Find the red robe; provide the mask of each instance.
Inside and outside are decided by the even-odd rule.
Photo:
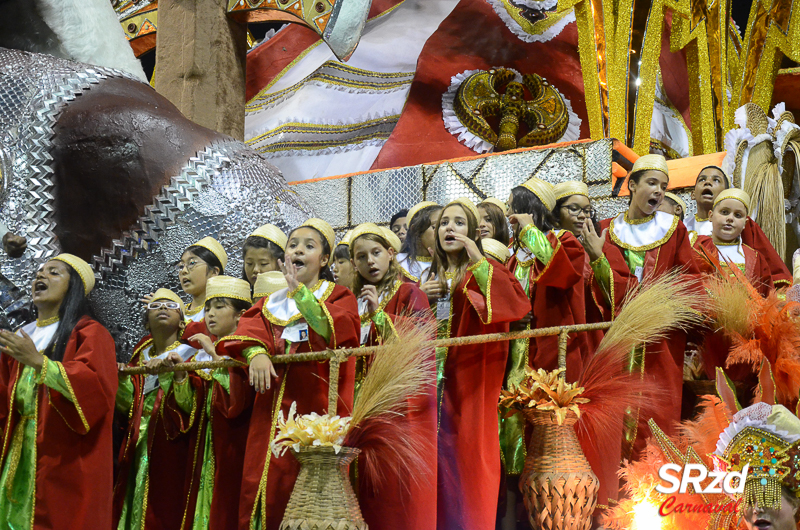
[[[118,381],[114,339],[103,326],[91,318],[83,317],[77,323],[67,343],[62,362],[65,376],[75,395],[76,404],[43,384],[38,387],[36,478],[33,528],[110,528],[112,524],[113,460],[112,427]],[[0,419],[4,425],[2,462],[0,466],[4,465],[19,416],[13,405],[15,385],[24,366],[4,353],[0,358]]]
[[[644,377],[653,380],[664,392],[659,404],[652,417],[667,434],[672,434],[676,425],[680,421],[682,394],[684,356],[686,341],[686,332],[674,331],[665,339],[655,344],[647,345],[644,360]],[[696,282],[699,271],[686,229],[682,222],[678,222],[670,237],[661,245],[646,251],[643,268],[643,278],[660,276],[674,269],[682,269],[688,282]],[[615,311],[614,316],[618,315],[627,293],[638,286],[638,279],[630,270],[624,258],[624,249],[613,242],[609,235],[603,249],[612,271],[613,307],[608,303],[597,280],[593,278],[593,300],[606,312]],[[640,427],[637,431],[634,457],[650,432],[641,426],[648,418],[640,418]],[[612,219],[607,219],[600,222],[602,230],[608,228]]]
[[[420,480],[415,483],[406,470],[385,469],[383,486],[374,492],[365,481],[362,466],[359,473],[359,495],[362,514],[371,530],[436,530],[436,469],[437,465],[436,442],[437,419],[435,386],[431,385],[429,394],[416,399],[410,403],[409,413],[401,420],[415,436],[424,437],[429,447],[426,457],[425,469],[416,470]],[[399,321],[405,318],[432,318],[427,297],[414,283],[403,282],[383,308],[383,312],[391,319],[396,329]],[[367,346],[380,344],[374,322],[371,327]],[[434,368],[431,373],[431,382],[435,381],[436,373]]]
[[[772,278],[772,282],[776,288],[787,287],[792,285],[793,279],[792,275],[782,258],[776,251],[759,225],[748,217],[743,231],[741,237],[743,243],[759,253],[763,259],[767,262]]]
[[[725,364],[732,347],[730,339],[721,331],[709,330],[705,335],[700,351],[704,364],[707,377],[713,381],[716,376],[716,368],[720,366],[733,381],[756,383],[756,377],[752,367],[748,364],[736,364],[726,369]],[[745,258],[745,275],[764,298],[775,289],[772,273],[767,259],[760,253],[743,243],[742,248]],[[707,236],[699,236],[694,244],[695,251],[698,252],[698,263],[702,272],[708,274],[717,274],[716,270],[701,253],[700,247],[712,257],[722,262],[718,250],[711,237]]]
[[[536,260],[529,270],[529,294],[532,310],[531,329],[580,324],[586,323],[584,269],[586,257],[583,247],[571,232],[562,230],[557,233],[550,232],[546,236],[555,251],[546,267]],[[529,366],[538,369],[555,370],[558,366],[558,335],[535,337],[529,341]],[[567,352],[567,381],[575,381],[581,373],[584,358],[588,355],[587,336],[583,333],[576,333],[569,336]],[[508,269],[513,273],[518,265],[516,252],[507,263]]]
[[[149,479],[145,528],[180,528],[184,520],[191,527],[199,480],[199,469],[193,472],[196,465],[196,448],[199,437],[198,421],[191,422],[192,416],[179,409],[171,392],[166,396],[160,386],[156,391],[156,398],[147,432],[148,456],[150,460],[148,475]],[[139,437],[139,426],[144,410],[144,386],[147,375],[134,375],[130,377],[133,384],[133,405],[127,432],[119,453],[120,470],[114,488],[114,529],[118,525],[128,485],[130,467]],[[154,340],[148,334],[135,346],[128,366],[141,366],[141,354]],[[201,394],[196,410],[198,414],[202,409],[203,403]]]
[[[437,529],[442,530],[448,529],[479,530],[494,528],[501,474],[500,450],[498,432],[498,402],[505,373],[508,345],[506,341],[452,347],[448,348],[444,371],[444,386],[438,442],[438,488]],[[452,289],[451,308],[449,324],[450,338],[508,331],[509,323],[523,318],[530,310],[530,304],[519,283],[505,266],[489,258],[492,271],[487,297],[482,293],[472,273],[468,271],[460,284]]]
[[[265,530],[278,530],[299,470],[298,461],[290,453],[276,459],[269,449],[276,402],[283,388],[280,409],[286,417],[293,401],[297,403],[297,414],[325,413],[328,407],[328,389],[329,367],[327,362],[308,362],[274,365],[279,378],[272,380],[270,390],[255,395],[244,459],[244,467],[239,504],[239,528],[248,528],[259,496],[260,484],[268,457],[269,466],[265,491],[261,491],[261,499],[265,500],[266,523],[261,527]],[[360,342],[360,326],[356,298],[347,288],[334,285],[330,294],[322,301],[333,322],[334,331],[328,343],[309,327],[307,341],[292,344],[290,354],[344,347],[357,347]],[[286,341],[280,337],[285,327],[269,321],[262,310],[269,297],[265,297],[243,315],[235,334],[237,340],[227,340],[218,344],[218,352],[243,360],[242,353],[248,347],[262,345],[273,355],[285,353]],[[338,413],[346,416],[352,409],[355,365],[353,357],[340,365]]]
[[[195,391],[195,396],[204,407],[210,386],[212,388],[210,416],[205,418],[200,427],[199,438],[201,444],[196,453],[198,455],[196,466],[199,473],[202,462],[199,460],[205,452],[206,429],[210,426],[212,430],[214,458],[214,487],[208,526],[209,530],[221,530],[237,528],[239,520],[239,502],[243,471],[245,464],[244,460],[253,402],[255,393],[249,382],[247,371],[240,368],[229,368],[229,392],[213,382],[210,375],[203,371],[191,372],[189,376]],[[194,507],[196,496],[191,503]],[[197,361],[196,355],[191,361]]]

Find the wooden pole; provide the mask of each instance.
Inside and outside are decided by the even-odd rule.
[[[227,0],[160,0],[158,7],[158,21],[155,86],[156,90],[176,105],[185,116],[200,125],[231,136],[239,140],[244,140],[244,121],[247,32],[246,25],[230,19],[227,14]]]

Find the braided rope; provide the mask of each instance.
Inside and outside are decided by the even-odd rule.
[[[425,346],[429,348],[449,347],[494,342],[508,341],[517,339],[556,335],[560,335],[559,347],[560,359],[565,363],[566,358],[567,334],[572,333],[607,329],[611,327],[611,322],[562,326],[487,334],[426,341]],[[323,361],[335,358],[341,360],[351,357],[358,357],[372,355],[387,347],[385,346],[373,346],[369,347],[345,348],[341,349],[271,356],[272,364],[319,361]],[[149,369],[145,366],[121,368],[120,373],[125,375],[148,374],[154,374],[179,371],[194,371],[204,369],[226,368],[248,366],[244,363],[233,359],[225,359],[217,361],[193,362],[180,363],[173,366],[166,366],[162,365],[154,369]]]

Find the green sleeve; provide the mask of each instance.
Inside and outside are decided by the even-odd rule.
[[[327,342],[330,340],[332,333],[331,327],[326,314],[319,302],[314,295],[304,284],[300,284],[289,296],[295,300],[298,309],[308,324],[310,328],[323,338]]]
[[[591,262],[590,265],[594,273],[595,278],[602,289],[606,298],[606,300],[610,302],[611,287],[610,286],[612,275],[610,264],[605,256],[602,256],[596,260]]]
[[[491,271],[491,266],[487,259],[483,258],[478,262],[472,265],[467,268],[473,275],[480,289],[484,296],[487,296],[489,282]]]
[[[73,402],[71,390],[65,381],[57,363],[44,356],[44,362],[41,370],[39,373],[39,378],[38,383],[43,384],[52,389],[60,393],[66,398]]]
[[[545,234],[532,224],[525,226],[520,233],[519,239],[521,244],[529,251],[544,265],[548,264],[554,252],[553,248]]]
[[[397,335],[391,319],[384,311],[378,311],[372,315],[372,319],[377,329],[380,337],[385,341]]]
[[[195,392],[193,386],[189,382],[189,378],[187,375],[181,382],[177,382],[172,385],[176,401],[181,410],[189,414],[191,414],[194,407]]]
[[[133,396],[134,388],[130,375],[121,375],[119,379],[119,385],[116,397],[116,409],[121,412],[127,413],[132,405],[133,401]]]
[[[262,346],[258,345],[249,347],[243,350],[242,354],[245,359],[249,365],[256,356],[262,354],[266,355],[271,358],[269,352]]]
[[[230,394],[230,379],[229,372],[227,368],[218,368],[213,371],[212,374],[213,379],[219,383],[226,393]]]
[[[637,267],[644,267],[645,251],[634,251],[626,248],[624,254],[627,265],[628,264],[630,272],[634,275]]]

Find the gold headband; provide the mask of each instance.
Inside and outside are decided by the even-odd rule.
[[[631,171],[632,174],[639,171],[650,170],[657,170],[663,172],[668,176],[669,172],[666,160],[662,155],[656,154],[649,154],[639,157],[635,162]]]
[[[302,227],[310,227],[316,229],[327,241],[332,252],[335,248],[335,233],[330,224],[323,220],[318,218],[310,218],[300,225]]]
[[[85,295],[88,295],[92,290],[95,284],[95,276],[93,270],[86,261],[72,254],[63,253],[51,259],[64,262],[65,263],[78,273],[81,278],[84,288]]]
[[[353,230],[348,230],[339,242],[337,246],[339,245],[343,245],[350,246],[350,245],[353,240],[352,236],[353,232]]]
[[[250,284],[245,280],[228,276],[215,276],[208,279],[206,287],[206,303],[214,298],[231,298],[253,303],[250,294]]]
[[[262,298],[280,290],[288,287],[288,285],[284,275],[279,271],[270,271],[258,274],[253,290],[253,298]]]
[[[507,212],[507,208],[506,204],[502,201],[494,197],[488,197],[477,206],[480,206],[485,203],[488,203],[498,207],[502,212],[505,217]]]
[[[479,222],[480,216],[476,206],[474,204],[470,199],[464,197],[460,197],[452,200],[449,204],[445,206],[444,210],[453,205],[460,205],[465,211],[469,211],[477,223]]]
[[[379,227],[382,233],[383,233],[383,237],[395,252],[395,253],[399,253],[401,249],[402,243],[400,239],[393,231],[388,228],[384,227]]]
[[[484,251],[484,252],[501,263],[506,263],[510,256],[510,253],[507,247],[497,240],[490,238],[485,238],[480,241]]]
[[[287,237],[277,226],[270,224],[265,224],[255,230],[250,236],[262,237],[275,244],[285,251],[287,241]]]
[[[423,209],[430,206],[438,206],[438,204],[434,202],[430,201],[423,201],[410,208],[406,217],[407,221],[407,225],[410,226],[413,216]]]
[[[546,209],[552,211],[555,207],[556,199],[552,184],[551,184],[536,177],[532,177],[521,185],[536,195],[544,205]]]
[[[589,198],[589,192],[588,187],[583,181],[566,181],[558,183],[554,187],[554,193],[557,201],[565,197],[568,197],[574,195],[581,195]]]
[[[751,199],[749,194],[738,188],[729,188],[719,193],[715,199],[712,209],[716,207],[719,202],[726,199],[735,199],[741,202],[745,207],[748,213],[750,210],[750,203]]]
[[[154,294],[152,298],[153,301],[160,300],[167,300],[172,301],[178,303],[181,314],[185,314],[185,306],[183,301],[177,294],[170,290],[165,288],[159,288]]]
[[[228,258],[227,253],[219,242],[211,236],[206,236],[191,246],[198,246],[206,249],[216,256],[223,268],[223,272],[227,264]]]
[[[684,212],[685,214],[687,210],[687,206],[684,200],[679,196],[678,195],[671,192],[665,192],[665,197],[669,198],[676,202],[677,204],[681,206]]]

